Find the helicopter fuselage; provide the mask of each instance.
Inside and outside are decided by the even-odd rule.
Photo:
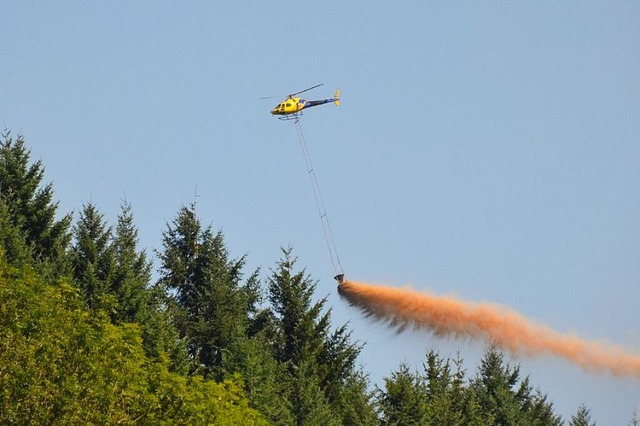
[[[335,97],[321,100],[306,100],[299,97],[290,97],[277,105],[272,109],[271,114],[283,116],[296,114],[304,109],[332,102],[336,105],[339,105],[339,97],[340,93],[337,89],[336,92]]]
[[[276,115],[284,115],[293,114],[298,112],[305,108],[307,101],[303,99],[299,98],[292,98],[290,97],[276,106],[271,112],[271,114]]]

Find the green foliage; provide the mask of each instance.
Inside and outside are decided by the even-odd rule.
[[[575,415],[572,416],[568,426],[595,426],[595,422],[591,422],[590,410],[584,405],[580,405]]]
[[[231,350],[235,355],[238,371],[241,371],[244,382],[245,393],[250,400],[252,406],[262,413],[272,424],[285,425],[295,424],[291,410],[292,406],[288,399],[283,397],[291,393],[291,385],[287,379],[287,371],[284,365],[275,360],[270,342],[266,333],[262,333],[251,338],[245,338]]]
[[[357,378],[353,370],[360,348],[350,342],[350,335],[344,326],[331,333],[330,312],[323,312],[325,301],[312,302],[315,286],[303,273],[291,274],[294,262],[288,250],[269,281],[269,308],[259,309],[260,287],[256,272],[242,283],[243,259],[230,261],[221,231],[214,235],[210,227],[203,229],[192,207],[182,207],[176,218],[163,234],[163,250],[159,255],[162,263],[160,283],[170,296],[169,306],[177,307],[175,319],[180,337],[185,340],[192,365],[190,371],[219,379],[240,371],[245,379],[245,389],[252,402],[271,422],[279,424],[343,424],[342,412],[349,412],[351,424],[362,424],[357,416],[374,418],[370,395],[362,396],[355,408],[344,402],[347,386],[352,395],[358,389],[366,393],[365,376]]]
[[[70,239],[68,230],[71,222],[71,216],[67,215],[59,220],[55,220],[58,203],[53,202],[53,184],[42,185],[44,170],[41,160],[30,164],[30,152],[25,146],[24,138],[19,134],[15,140],[9,130],[0,133],[0,221],[2,225],[0,233],[0,241],[5,248],[5,254],[11,263],[25,264],[27,258],[33,259],[48,269],[59,273],[64,270],[65,256]]]
[[[134,224],[131,205],[125,201],[121,207],[121,213],[118,217],[115,233],[111,246],[115,264],[111,276],[110,291],[114,294],[116,301],[116,308],[112,318],[116,322],[132,322],[144,324],[151,314],[152,293],[149,288],[151,277],[151,263],[147,258],[145,251],[138,251],[138,231]]]
[[[303,271],[294,274],[293,270],[296,260],[291,256],[292,249],[283,249],[283,258],[279,261],[268,282],[268,298],[270,302],[276,329],[274,345],[274,353],[276,360],[286,368],[287,380],[292,384],[287,398],[291,406],[291,410],[297,424],[315,424],[317,419],[324,418],[325,424],[364,424],[374,418],[374,413],[370,395],[366,391],[366,377],[355,372],[354,365],[362,347],[351,342],[346,326],[342,326],[331,333],[331,310],[325,311],[326,297],[314,303],[313,298],[316,286]],[[358,391],[363,391],[358,396],[356,407],[344,402],[347,394],[353,396]]]
[[[251,409],[243,393],[240,378],[235,378],[219,383],[204,380],[197,376],[189,378],[170,372],[165,363],[150,361],[142,346],[139,326],[131,324],[113,325],[106,315],[87,311],[75,287],[64,280],[50,286],[29,267],[15,268],[0,261],[0,424],[28,423],[33,424],[68,423],[75,424],[129,424],[140,423],[167,424],[266,424],[257,412]]]
[[[152,292],[148,317],[144,319],[142,338],[143,336],[143,344],[147,353],[152,359],[159,360],[166,362],[169,371],[185,375],[188,373],[191,364],[187,354],[186,343],[180,336],[176,326],[178,309],[169,299],[156,288]]]
[[[381,425],[421,425],[426,421],[427,413],[427,385],[424,377],[415,372],[411,372],[409,366],[405,364],[401,364],[398,370],[392,372],[391,378],[384,378],[384,390],[380,390],[378,398],[381,411]]]
[[[369,390],[369,380],[367,375],[361,370],[353,370],[346,378],[343,386],[337,400],[333,404],[341,415],[342,424],[346,426],[375,425],[379,424],[377,414],[375,408],[375,397],[374,392]]]
[[[321,387],[318,377],[315,363],[311,360],[307,361],[305,360],[296,365],[289,373],[290,391],[287,397],[292,406],[291,410],[295,420],[294,424],[299,425],[312,425],[316,426],[329,425],[341,425],[339,413],[334,412]]]
[[[281,332],[282,341],[278,343],[276,356],[279,361],[289,366],[291,372],[305,360],[314,359],[314,363],[321,356],[329,330],[330,322],[330,312],[322,312],[326,302],[326,298],[314,303],[312,299],[316,286],[304,272],[292,273],[295,261],[291,256],[291,249],[283,249],[284,258],[278,264],[278,268],[269,279],[268,297],[276,317],[277,325]]]
[[[114,249],[111,245],[111,229],[106,223],[103,216],[93,204],[89,203],[84,206],[78,222],[74,228],[74,242],[70,254],[73,277],[80,289],[88,307],[95,309],[103,309],[110,313],[115,307],[115,300],[111,292],[111,282],[115,267]]]
[[[195,213],[195,206],[182,208],[173,222],[173,226],[169,225],[163,235],[163,243],[164,251],[159,254],[161,261],[161,285],[171,291],[176,304],[181,310],[177,323],[180,334],[186,341],[189,354],[193,362],[192,371],[220,379],[231,372],[229,366],[232,362],[229,348],[241,340],[247,332],[250,313],[253,309],[255,286],[253,277],[245,285],[241,284],[244,258],[233,261],[229,259],[222,232],[214,234],[210,227],[203,229]]]
[[[131,204],[123,202],[114,233],[96,206],[90,203],[84,206],[73,230],[74,241],[69,255],[73,281],[80,290],[87,307],[95,311],[100,311],[109,315],[113,324],[135,323],[141,326],[144,346],[147,354],[156,359],[168,356],[170,371],[183,372],[188,369],[184,343],[179,337],[175,327],[176,309],[170,302],[160,286],[151,286],[151,263],[147,258],[145,251],[138,250],[138,231],[134,225]]]
[[[5,259],[11,264],[19,266],[29,264],[32,257],[30,248],[21,229],[14,221],[14,217],[9,209],[9,207],[4,200],[4,197],[0,196],[0,242],[5,248]]]
[[[560,417],[554,414],[552,405],[537,391],[532,391],[527,378],[520,380],[519,369],[504,363],[503,354],[494,347],[490,347],[485,353],[476,377],[470,380],[466,379],[461,359],[444,360],[434,351],[428,352],[424,366],[424,374],[413,372],[404,364],[385,381],[384,389],[379,389],[378,396],[382,424],[389,425],[467,425],[471,424],[494,425],[561,425]]]
[[[483,415],[493,417],[497,424],[506,425],[518,424],[525,419],[529,424],[552,425],[558,425],[562,423],[559,417],[553,414],[552,405],[546,401],[546,397],[537,392],[533,393],[528,378],[520,380],[520,370],[518,366],[513,367],[504,363],[504,354],[492,345],[485,353],[476,378],[472,380],[471,385],[477,397]]]
[[[442,359],[434,350],[427,352],[427,361],[424,367],[427,384],[427,410],[428,424],[435,425],[464,425],[479,420],[478,408],[474,396],[465,389],[465,373],[462,367],[462,360],[458,358],[452,361]],[[452,362],[456,368],[454,372],[452,369]]]

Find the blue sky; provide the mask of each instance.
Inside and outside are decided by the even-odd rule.
[[[354,338],[366,343],[361,360],[375,384],[405,361],[420,368],[424,353],[433,346],[446,356],[459,352],[472,372],[482,352],[483,343],[436,338],[424,333],[396,334],[382,325],[369,323],[339,299],[294,127],[268,114],[278,100],[262,101],[259,97],[282,95],[321,83],[326,85],[304,95],[312,99],[330,97],[338,86],[342,91],[342,105],[317,107],[304,115],[302,127],[313,159],[343,266],[352,279],[456,295],[462,299],[500,303],[555,329],[640,350],[640,286],[640,4],[632,1],[566,2],[363,2],[184,2],[142,1],[105,4],[97,2],[5,2],[1,5],[0,50],[0,119],[7,128],[24,134],[35,158],[43,160],[63,212],[77,210],[92,200],[113,224],[123,197],[132,203],[143,247],[159,250],[161,234],[180,206],[196,199],[201,220],[223,230],[233,257],[248,254],[248,270],[261,265],[265,275],[280,255],[279,246],[292,245],[300,263],[318,282],[318,296],[328,294],[336,325],[350,320]],[[640,400],[639,381],[584,372],[560,359],[542,357],[515,360],[549,396],[566,420],[584,402],[600,424],[627,424]]]

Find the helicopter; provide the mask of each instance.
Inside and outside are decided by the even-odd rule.
[[[318,100],[306,100],[299,97],[293,97],[295,96],[321,86],[325,83],[322,83],[292,94],[288,95],[287,99],[286,99],[277,105],[271,110],[271,114],[282,120],[297,119],[301,113],[302,110],[308,108],[332,102],[338,107],[340,104],[340,90],[337,89],[333,98]]]

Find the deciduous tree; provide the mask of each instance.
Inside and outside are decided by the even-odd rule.
[[[267,425],[259,413],[250,408],[239,377],[232,377],[220,383],[205,380],[200,376],[186,377],[169,371],[165,361],[148,359],[142,346],[139,326],[135,324],[113,325],[105,312],[88,310],[77,288],[64,279],[54,283],[45,282],[29,265],[18,268],[7,265],[0,245],[0,364],[0,424],[168,424]]]

